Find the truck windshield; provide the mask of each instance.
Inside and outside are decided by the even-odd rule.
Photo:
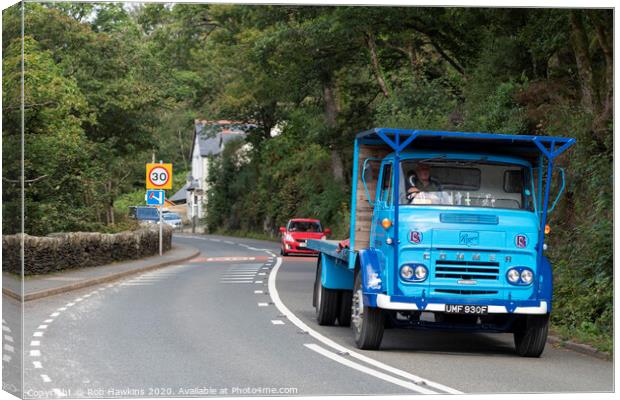
[[[401,163],[400,200],[400,205],[441,205],[467,207],[482,207],[533,210],[533,203],[530,180],[528,169],[520,165],[491,163],[479,161],[451,161],[447,160],[437,161],[406,160]]]

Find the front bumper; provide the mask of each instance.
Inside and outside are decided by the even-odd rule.
[[[550,311],[547,301],[543,300],[508,301],[502,300],[488,300],[446,299],[435,299],[413,298],[394,297],[383,294],[364,293],[364,302],[365,304],[383,309],[403,311],[419,311],[444,312],[446,304],[483,305],[488,306],[488,314],[545,314]]]

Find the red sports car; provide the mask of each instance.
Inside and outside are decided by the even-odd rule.
[[[281,227],[280,232],[282,233],[281,244],[281,255],[298,254],[316,255],[319,253],[313,250],[307,249],[307,239],[325,239],[327,235],[331,234],[331,230],[327,228],[323,229],[319,220],[315,219],[290,219],[286,227]]]

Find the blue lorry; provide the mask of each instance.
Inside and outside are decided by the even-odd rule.
[[[313,300],[318,324],[351,326],[357,346],[362,349],[379,349],[385,327],[406,327],[430,329],[513,333],[516,351],[520,356],[539,357],[544,349],[552,303],[553,282],[551,265],[544,255],[548,212],[553,210],[564,188],[564,171],[554,166],[557,157],[575,143],[575,138],[375,128],[357,135],[354,144],[350,236],[346,244],[323,240],[308,240],[308,247],[319,251]],[[557,194],[551,197],[551,186]]]

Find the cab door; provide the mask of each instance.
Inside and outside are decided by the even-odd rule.
[[[390,261],[393,257],[393,250],[392,245],[387,244],[387,239],[391,237],[393,233],[392,228],[384,229],[381,223],[386,217],[392,222],[394,217],[393,194],[393,163],[389,161],[382,164],[381,173],[379,177],[377,194],[373,213],[371,237],[371,246],[378,250],[381,266],[385,272],[386,265],[391,265]]]

